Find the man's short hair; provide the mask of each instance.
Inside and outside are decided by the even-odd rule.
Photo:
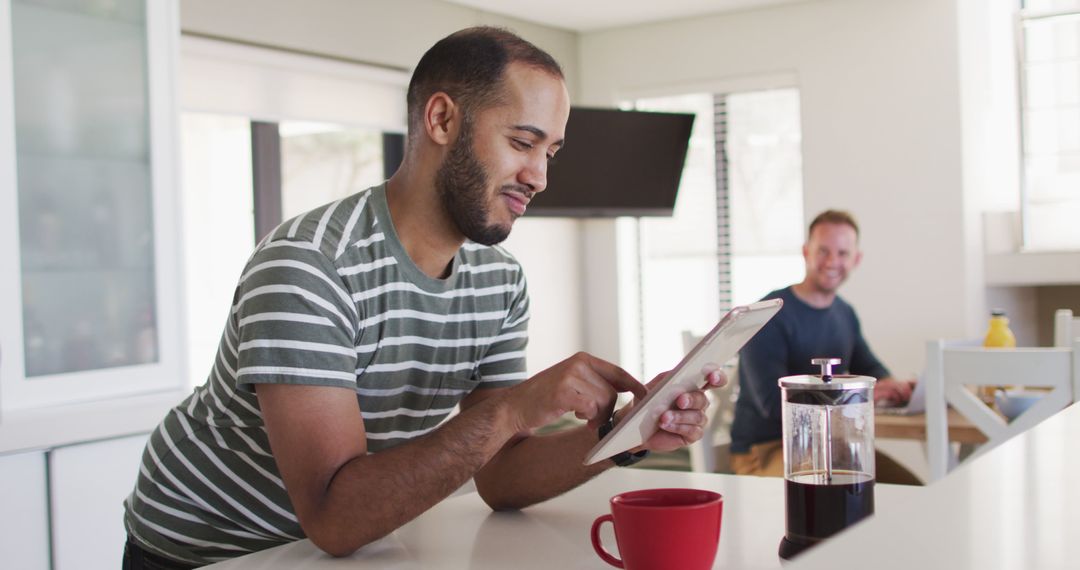
[[[437,92],[445,92],[463,109],[466,120],[476,111],[499,103],[504,93],[502,82],[506,67],[511,63],[523,63],[540,69],[561,79],[565,78],[562,69],[551,55],[506,29],[487,26],[480,26],[460,30],[437,42],[423,55],[412,74],[407,93],[407,107],[410,132],[418,131],[425,105],[430,97]]]
[[[823,223],[847,225],[854,229],[858,239],[859,234],[859,227],[853,215],[844,210],[837,210],[829,209],[818,214],[809,225],[807,236],[808,240],[816,226]]]

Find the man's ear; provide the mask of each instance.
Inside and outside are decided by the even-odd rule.
[[[428,100],[424,110],[423,125],[428,137],[438,145],[445,145],[452,141],[460,121],[461,110],[446,92],[436,92]]]
[[[862,256],[862,252],[861,250],[857,250],[855,254],[854,264],[853,262],[852,269],[853,269],[857,268],[861,262]]]

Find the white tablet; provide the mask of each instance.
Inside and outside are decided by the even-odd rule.
[[[719,322],[646,397],[587,454],[584,464],[591,464],[641,445],[659,430],[659,417],[672,406],[677,397],[683,393],[703,388],[705,381],[705,375],[714,370],[720,369],[722,365],[735,356],[745,343],[751,339],[780,309],[783,303],[780,298],[732,308]]]

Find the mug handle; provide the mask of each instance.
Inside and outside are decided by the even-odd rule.
[[[591,531],[591,539],[594,549],[601,559],[613,566],[619,568],[625,568],[623,561],[608,553],[601,543],[599,532],[601,525],[605,522],[611,522],[614,527],[614,518],[610,513],[599,517],[594,521]]]

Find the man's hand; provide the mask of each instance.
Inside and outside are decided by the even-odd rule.
[[[705,393],[705,389],[724,387],[728,381],[726,376],[720,369],[705,375],[706,388],[701,390],[696,390],[679,395],[674,402],[671,409],[660,415],[659,422],[659,430],[643,444],[641,448],[661,452],[670,451],[684,447],[698,441],[703,436],[708,420],[705,411],[710,403]],[[637,404],[637,400],[632,404],[621,408],[615,415],[616,424]],[[669,373],[665,372],[654,378],[647,386],[650,391]]]
[[[474,392],[468,399],[500,399],[500,408],[513,419],[518,435],[474,477],[481,497],[496,510],[522,508],[548,499],[575,487],[614,465],[610,460],[584,466],[582,460],[597,443],[597,428],[610,417],[617,392],[629,391],[640,401],[648,394],[648,388],[616,366],[582,352],[511,388],[497,388],[503,392],[486,395],[481,391]],[[663,451],[676,449],[702,437],[708,400],[700,389],[679,396],[670,410],[662,414],[665,426],[645,444],[648,449]],[[590,425],[532,437],[525,437],[533,430],[550,423],[569,410],[579,417],[588,421]],[[707,378],[707,386],[717,387],[726,384],[726,377],[715,372]],[[616,421],[624,417],[633,406],[628,404],[615,414]],[[661,375],[648,384],[653,389],[665,375]]]
[[[891,378],[883,378],[876,383],[874,387],[874,397],[875,403],[883,401],[887,401],[891,402],[895,405],[902,405],[906,403],[910,400],[916,381],[914,380],[901,381]]]
[[[611,416],[618,392],[632,392],[636,398],[643,398],[647,392],[646,387],[624,370],[615,365],[586,353],[581,352],[537,374],[507,391],[505,397],[512,415],[512,422],[520,435],[529,435],[535,430],[551,423],[568,412],[574,412],[576,417],[587,421],[590,428],[595,429]]]

